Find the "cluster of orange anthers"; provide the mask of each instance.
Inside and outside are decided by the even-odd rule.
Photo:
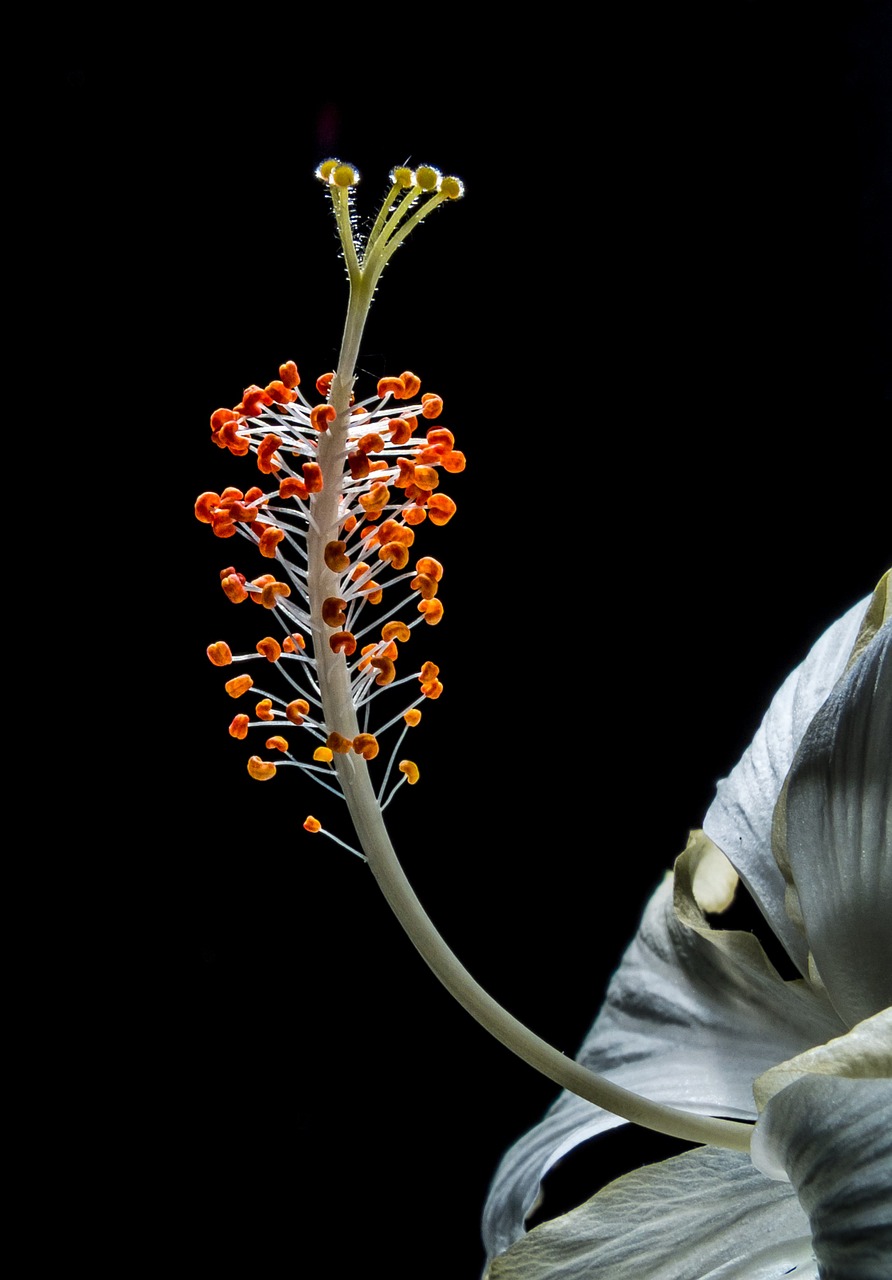
[[[288,698],[256,688],[250,675],[238,675],[225,684],[234,699],[256,690],[255,720],[240,712],[228,730],[233,737],[244,740],[250,727],[267,729],[266,749],[315,774],[332,791],[334,756],[352,752],[370,761],[379,755],[379,735],[401,720],[405,731],[420,721],[419,703],[440,696],[439,668],[430,661],[401,681],[396,678],[397,651],[420,621],[435,626],[444,614],[438,595],[443,565],[425,554],[409,568],[416,527],[425,521],[441,527],[453,517],[456,503],[439,490],[440,472],[458,473],[466,466],[450,431],[435,422],[443,408],[439,396],[420,393],[420,380],[411,372],[379,380],[376,397],[351,405],[334,474],[325,474],[318,458],[320,441],[337,419],[328,398],[334,375],[326,373],[315,382],[320,401],[312,404],[302,392],[297,366],[290,360],[266,387],[250,386],[233,409],[217,409],[210,418],[213,443],[239,457],[254,453],[263,484],[200,494],[194,514],[221,539],[241,534],[278,570],[250,579],[232,565],[220,572],[223,591],[234,604],[250,599],[273,613],[282,635],[261,638],[254,654],[234,655],[224,640],[208,646],[208,657],[216,667],[251,660],[277,665],[290,686]],[[364,730],[348,738],[326,722],[316,678],[311,639],[323,629],[331,652],[348,663],[353,707],[363,714]],[[311,614],[309,583],[313,569],[308,532],[320,528],[313,515],[316,498],[329,485],[337,485],[336,529],[319,549],[337,589],[316,604],[323,626]],[[370,703],[385,687],[417,679],[421,690],[411,705],[371,732],[368,727]],[[280,731],[298,725],[318,740],[311,763],[298,761]],[[276,774],[276,764],[253,755],[247,767],[252,777],[265,781]],[[379,610],[390,587],[407,583],[410,593]],[[414,783],[419,775],[415,763],[405,760],[397,764],[405,782]],[[393,616],[414,601],[416,617],[407,623]]]

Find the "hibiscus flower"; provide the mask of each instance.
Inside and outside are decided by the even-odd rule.
[[[483,1218],[489,1280],[587,1280],[598,1275],[613,1280],[769,1280],[788,1275],[836,1280],[888,1280],[892,1273],[892,1008],[892,588],[888,572],[871,598],[857,605],[831,627],[779,690],[749,750],[719,789],[705,821],[645,909],[641,926],[610,985],[605,1004],[578,1056],[588,1068],[639,1094],[698,1115],[757,1121],[750,1153],[707,1145],[621,1177],[575,1211],[524,1234],[524,1221],[539,1198],[541,1178],[575,1146],[625,1121],[565,1091],[542,1121],[507,1153],[496,1175]],[[783,980],[753,934],[716,929],[706,916],[729,906],[740,880],[802,976]]]

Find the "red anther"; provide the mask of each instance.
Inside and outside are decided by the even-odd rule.
[[[289,751],[289,745],[286,739],[280,735],[273,735],[266,740],[265,745],[267,749],[282,751],[283,753]]]
[[[414,428],[411,424],[417,421],[413,418],[397,418],[388,421],[383,428],[389,432],[392,444],[401,447],[410,441]]]
[[[247,598],[249,594],[244,587],[245,579],[244,575],[232,571],[225,577],[221,580],[221,585],[224,592],[231,601],[235,603],[243,602]]]
[[[418,781],[419,775],[419,771],[417,766],[413,761],[407,760],[403,760],[398,765],[399,771],[405,774],[409,785],[413,785]]]
[[[231,664],[233,659],[231,650],[228,644],[223,641],[219,641],[208,646],[206,651],[209,659],[214,666],[221,667]]]
[[[380,512],[390,500],[390,492],[386,485],[378,482],[368,494],[360,495],[359,502],[366,512],[368,517],[374,519],[371,515],[371,511]]]
[[[357,446],[362,453],[367,454],[383,450],[385,443],[382,436],[375,432],[368,432],[359,439]]]
[[[266,390],[253,383],[251,386],[245,389],[240,406],[235,407],[247,416],[260,416],[262,409],[274,403],[272,398]]]
[[[240,713],[235,716],[230,725],[228,731],[231,736],[239,740],[243,740],[247,735],[249,724],[249,718],[246,714]]]
[[[418,574],[410,583],[412,590],[419,592],[424,600],[431,600],[437,595],[438,589],[438,584],[433,578],[425,574]]]
[[[434,447],[444,446],[448,450],[453,448],[454,444],[454,436],[451,431],[441,426],[429,428],[426,434],[426,438],[429,446]]]
[[[285,537],[285,531],[274,526],[268,526],[261,535],[258,546],[260,554],[266,558],[275,558],[277,554],[276,549],[278,545]]]
[[[249,760],[247,766],[249,774],[253,779],[262,781],[269,780],[276,775],[276,766],[270,762],[264,762],[257,756],[252,756]]]
[[[402,543],[391,541],[380,547],[378,551],[379,559],[389,561],[394,569],[401,570],[407,565],[409,558],[409,551]]]
[[[332,383],[334,376],[333,372],[328,372],[318,377],[315,384],[318,392],[321,396],[327,397],[330,393]]]
[[[302,825],[306,831],[312,834],[318,833],[321,829],[321,824],[318,819],[309,814]]]
[[[274,663],[281,657],[282,649],[278,641],[273,637],[267,636],[259,641],[256,646],[256,651],[261,655],[267,658],[269,662]]]
[[[417,573],[426,575],[434,579],[438,583],[442,578],[444,570],[442,564],[432,557],[422,557],[416,563],[416,569]]]
[[[227,408],[219,408],[211,415],[210,424],[212,432],[217,433],[227,423],[238,421],[239,414],[234,410]]]
[[[374,759],[379,753],[379,745],[376,738],[371,733],[362,733],[353,738],[353,748],[357,755],[361,755],[364,759],[369,760]]]
[[[437,395],[431,393],[427,393],[421,396],[422,410],[422,416],[426,419],[433,419],[439,416],[443,409],[443,403],[442,398]]]
[[[442,602],[437,599],[426,600],[422,598],[417,607],[419,612],[424,615],[425,622],[429,625],[437,625],[442,618],[444,610]]]
[[[416,466],[415,471],[415,483],[419,489],[429,492],[437,487],[439,483],[439,477],[437,472],[433,467],[427,466]]]
[[[331,404],[316,405],[311,411],[310,416],[310,422],[312,427],[319,432],[325,432],[330,424],[334,421],[337,415],[335,408]]]
[[[247,675],[242,675],[229,680],[225,685],[225,690],[230,697],[237,698],[241,696],[249,690],[253,685],[253,681],[251,677]]]
[[[288,720],[296,726],[302,725],[304,721],[304,717],[309,714],[310,709],[309,704],[305,699],[296,699],[289,703],[285,708],[285,715]]]
[[[352,479],[356,481],[364,479],[370,474],[370,465],[367,457],[360,449],[352,450],[348,453],[347,460]]]
[[[302,650],[306,648],[306,643],[302,635],[298,633],[293,633],[292,635],[286,636],[282,643],[283,652],[292,653],[296,652],[298,648]]]
[[[194,513],[196,517],[201,523],[212,524],[212,512],[220,503],[220,495],[210,491],[206,491],[199,496],[194,505]]]
[[[413,504],[404,509],[402,513],[403,520],[410,526],[420,525],[427,517],[425,509],[421,506]]]
[[[323,557],[326,565],[332,572],[343,573],[349,566],[350,562],[345,553],[347,543],[343,541],[331,541],[326,546],[323,553]]]
[[[301,380],[296,364],[292,359],[279,366],[279,373],[283,383],[288,389],[292,389],[298,386]]]
[[[409,371],[404,371],[400,376],[400,380],[403,384],[404,388],[404,393],[394,398],[407,399],[411,399],[418,395],[421,385],[421,380],[413,373]]]
[[[426,661],[422,667],[419,677],[420,682],[423,684],[429,683],[437,679],[439,672],[439,667],[431,661]]]
[[[290,403],[297,399],[296,393],[288,388],[282,381],[273,381],[266,385],[265,389],[267,393],[272,399],[274,403],[281,404],[285,404]]]
[[[254,523],[257,519],[259,512],[257,507],[240,502],[235,502],[229,510],[230,516],[233,521],[250,524]]]
[[[262,588],[260,599],[261,604],[267,609],[271,609],[275,607],[280,596],[286,598],[291,595],[291,588],[287,584],[279,582],[273,581]]]
[[[385,686],[392,682],[395,677],[395,666],[391,659],[380,656],[371,658],[370,665],[376,669],[379,673],[374,680],[377,686]]]
[[[335,754],[348,754],[352,749],[352,740],[335,731],[330,733],[326,741],[327,748]]]
[[[407,642],[410,638],[411,633],[409,627],[400,621],[396,620],[392,620],[384,624],[381,634],[384,641],[388,641],[398,640],[403,643]]]
[[[345,610],[347,605],[346,601],[338,597],[328,597],[323,602],[321,611],[324,623],[333,629],[343,628],[346,622]]]
[[[281,480],[279,487],[279,494],[280,498],[285,499],[295,496],[305,500],[308,496],[308,490],[303,480],[297,477],[291,476]]]
[[[396,459],[399,470],[399,475],[393,482],[395,487],[404,489],[415,482],[415,467],[413,461],[400,457]]]
[[[443,690],[443,685],[438,679],[430,682],[422,684],[421,689],[422,694],[427,698],[434,700],[440,696]]]
[[[463,452],[459,451],[451,450],[444,454],[441,460],[441,464],[447,472],[455,474],[462,472],[466,466],[466,458]]]
[[[351,632],[343,630],[334,633],[328,641],[333,652],[338,653],[343,652],[346,656],[350,656],[355,652],[357,645],[356,639]]]
[[[257,450],[257,464],[260,471],[265,474],[273,474],[281,468],[281,459],[278,463],[273,461],[274,452],[283,444],[281,438],[274,434],[270,433],[259,444]]]
[[[446,494],[433,494],[429,500],[428,505],[428,515],[434,525],[441,526],[447,524],[457,510],[456,505]]]
[[[302,468],[306,487],[308,493],[320,492],[323,487],[323,479],[321,467],[318,463],[312,462],[302,464]]]
[[[404,398],[405,385],[401,377],[384,377],[377,382],[377,394],[379,398],[383,398],[389,394],[394,396],[394,398]]]
[[[266,721],[272,721],[274,717],[272,710],[272,702],[268,697],[259,701],[255,706],[255,713],[258,719]]]

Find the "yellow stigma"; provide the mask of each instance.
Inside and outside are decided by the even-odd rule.
[[[407,167],[403,166],[394,169],[390,175],[392,183],[403,188],[411,188],[414,184],[413,172]]]
[[[438,188],[441,176],[437,170],[428,166],[420,166],[415,173],[415,180],[416,184],[422,191],[429,192]]]
[[[464,187],[461,181],[457,178],[453,176],[448,176],[442,179],[440,189],[443,195],[450,199],[456,199],[461,198],[464,193]]]
[[[316,176],[327,185],[345,189],[355,185],[359,182],[359,173],[353,166],[344,163],[336,158],[330,158],[319,165],[316,171]]]

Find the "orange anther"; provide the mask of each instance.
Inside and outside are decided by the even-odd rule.
[[[439,697],[443,690],[443,685],[438,679],[421,685],[421,691],[426,698],[435,699]]]
[[[444,571],[442,564],[432,557],[422,557],[416,563],[416,569],[417,573],[427,575],[437,582],[441,581]]]
[[[343,531],[349,533],[353,531],[356,527],[358,522],[356,516],[350,515],[343,521]]]
[[[235,536],[236,532],[236,526],[230,517],[228,512],[221,512],[219,511],[214,513],[212,521],[212,527],[214,535],[221,538],[226,538]]]
[[[237,421],[239,416],[237,412],[228,408],[219,408],[211,415],[210,424],[212,432],[217,433],[225,424]]]
[[[409,559],[408,549],[401,542],[391,541],[380,547],[378,553],[379,559],[389,561],[395,570],[404,569]]]
[[[262,587],[260,597],[260,601],[263,607],[270,609],[275,608],[279,597],[287,598],[291,593],[291,588],[287,584],[274,581]]]
[[[346,622],[346,616],[345,611],[347,602],[340,597],[329,597],[324,600],[322,606],[322,617],[326,625],[332,628],[343,628]]]
[[[265,743],[266,748],[287,752],[290,747],[286,739],[280,735],[274,735],[267,739]]]
[[[451,431],[441,426],[430,428],[425,435],[429,446],[436,447],[444,446],[446,450],[452,449],[454,445],[454,436]]]
[[[449,450],[442,457],[441,464],[446,471],[450,473],[455,474],[462,472],[466,466],[466,457],[462,451]]]
[[[264,492],[259,486],[253,486],[244,494],[244,499],[245,503],[256,503],[256,501],[264,496]]]
[[[422,465],[415,467],[415,474],[414,481],[418,488],[426,491],[430,491],[436,488],[439,483],[439,477],[435,469],[429,466]]]
[[[368,459],[365,453],[358,449],[348,452],[347,460],[352,479],[358,481],[366,478],[370,472],[370,467]]]
[[[194,504],[194,513],[196,517],[201,523],[212,524],[212,510],[220,504],[220,494],[208,491],[201,494]]]
[[[290,360],[279,366],[279,371],[280,377],[285,386],[290,389],[297,387],[300,383],[300,376],[295,362]]]
[[[437,395],[431,393],[427,393],[421,396],[422,410],[422,416],[426,419],[432,419],[438,417],[443,409],[443,403],[442,398]]]
[[[403,718],[408,727],[416,727],[422,718],[422,713],[416,708],[411,708],[404,713]]]
[[[222,640],[209,645],[206,651],[208,657],[212,664],[218,667],[222,667],[232,663],[232,653],[228,644]]]
[[[437,625],[442,618],[444,610],[441,602],[437,599],[422,599],[417,607],[419,612],[424,615],[425,622],[429,625]]]
[[[419,592],[424,600],[431,600],[437,595],[438,585],[436,581],[428,575],[424,574],[418,574],[411,582],[411,588]]]
[[[273,778],[276,774],[276,766],[270,762],[264,762],[257,756],[253,756],[249,759],[247,767],[249,774],[253,779],[264,781]]]
[[[383,590],[378,583],[373,580],[369,580],[358,592],[364,596],[368,603],[375,605],[379,604],[383,597]]]
[[[423,522],[426,518],[426,511],[422,506],[412,505],[405,508],[402,513],[403,520],[410,526],[414,526]]]
[[[283,651],[287,653],[293,653],[300,649],[302,650],[306,648],[306,643],[302,635],[298,633],[293,633],[292,635],[286,636],[282,643]]]
[[[318,377],[315,384],[318,392],[321,396],[327,397],[330,393],[332,383],[334,376],[333,372],[328,372]]]
[[[285,404],[293,402],[297,399],[296,393],[290,389],[281,381],[276,380],[271,382],[264,388],[275,404]]]
[[[251,586],[258,590],[249,592],[249,596],[254,604],[259,604],[263,603],[263,592],[267,586],[272,584],[276,581],[273,574],[265,574],[251,581]]]
[[[272,398],[266,390],[254,384],[245,389],[243,395],[241,405],[237,407],[247,416],[260,416],[263,408],[273,403]]]
[[[326,546],[323,553],[323,557],[327,567],[334,572],[339,573],[343,572],[349,567],[350,561],[345,554],[346,542],[342,541],[331,541]]]
[[[333,756],[333,752],[327,747],[321,746],[316,748],[313,754],[313,760],[320,763],[331,763]]]
[[[337,415],[335,408],[329,404],[316,405],[311,411],[310,416],[311,427],[320,432],[325,432],[330,424],[334,421]]]
[[[303,724],[304,717],[309,714],[310,708],[308,702],[303,699],[296,699],[289,703],[285,708],[285,714],[287,719],[293,724],[297,726]]]
[[[412,761],[408,760],[404,760],[399,763],[399,771],[405,774],[409,785],[413,785],[418,781],[419,775],[419,771],[417,765]]]
[[[308,495],[308,490],[303,480],[297,477],[291,476],[282,480],[279,486],[279,495],[283,500],[297,495],[300,499],[306,499]]]
[[[382,436],[375,432],[370,432],[361,437],[357,444],[358,449],[367,454],[383,450],[385,443]]]
[[[277,553],[276,549],[278,545],[286,536],[284,530],[271,525],[265,529],[261,536],[258,544],[259,548],[260,554],[266,558],[275,558]]]
[[[357,582],[365,576],[370,570],[369,565],[362,561],[358,561],[355,565],[350,575],[352,581]]]
[[[394,519],[387,519],[378,527],[379,540],[382,544],[388,542],[397,542],[407,547],[412,546],[415,540],[415,535],[412,530]]]
[[[415,465],[411,460],[400,457],[396,459],[399,473],[393,483],[395,487],[404,489],[415,482]]]
[[[272,708],[272,703],[270,699],[266,698],[259,701],[255,706],[255,713],[258,719],[266,721],[270,721],[274,719]]]
[[[271,662],[275,662],[279,660],[282,652],[281,646],[275,638],[267,636],[259,641],[256,646],[256,651]]]
[[[455,513],[456,505],[446,494],[433,494],[428,503],[428,513],[432,523],[438,526],[446,525]]]
[[[318,833],[321,829],[321,824],[318,819],[310,815],[304,820],[303,826],[306,831],[312,834]]]
[[[400,376],[400,380],[403,384],[404,390],[402,395],[396,395],[395,398],[410,399],[418,395],[421,385],[421,380],[413,373],[409,371],[404,371]]]
[[[229,509],[230,518],[234,521],[245,523],[252,524],[257,520],[259,513],[258,508],[253,505],[248,505],[243,502],[234,502]]]
[[[336,653],[343,652],[346,656],[350,656],[355,652],[357,645],[356,639],[350,631],[337,631],[330,637],[329,642],[332,651]]]
[[[396,398],[402,398],[405,391],[405,385],[401,377],[384,377],[377,382],[377,394],[381,399],[388,395],[392,395]]]
[[[422,667],[419,678],[422,684],[428,683],[434,681],[439,674],[439,667],[431,661],[426,661]]]
[[[322,470],[318,463],[312,462],[302,464],[302,469],[304,476],[306,487],[308,493],[320,492],[323,487],[323,483]]]
[[[238,698],[248,691],[253,685],[253,681],[251,677],[247,675],[242,675],[229,680],[224,686],[228,695],[233,698]]]
[[[367,760],[374,759],[379,753],[379,745],[374,735],[367,733],[362,733],[353,738],[353,750]]]
[[[235,716],[229,727],[229,735],[242,741],[247,735],[249,723],[249,718],[246,714],[240,713]]]
[[[382,656],[374,657],[370,660],[371,665],[378,671],[375,681],[376,685],[381,686],[385,686],[392,682],[395,677],[395,667],[393,661]]]
[[[412,425],[415,419],[396,418],[388,421],[385,425],[385,429],[389,431],[392,444],[401,447],[410,441],[414,427]]]
[[[405,624],[395,619],[384,624],[381,634],[384,641],[398,640],[403,643],[409,640],[411,633],[409,627]]]
[[[244,602],[248,595],[244,585],[245,581],[244,575],[237,573],[233,570],[222,578],[221,583],[222,588],[229,599],[236,603]]]
[[[360,495],[359,502],[370,517],[372,511],[380,512],[390,500],[390,492],[386,485],[380,483],[373,486],[368,494]]]
[[[352,749],[352,741],[335,731],[329,734],[326,743],[327,747],[335,754],[348,754]]]
[[[277,462],[273,462],[273,456],[282,443],[281,437],[271,433],[266,435],[257,447],[257,464],[260,471],[265,474],[272,474],[281,468],[281,459]]]

